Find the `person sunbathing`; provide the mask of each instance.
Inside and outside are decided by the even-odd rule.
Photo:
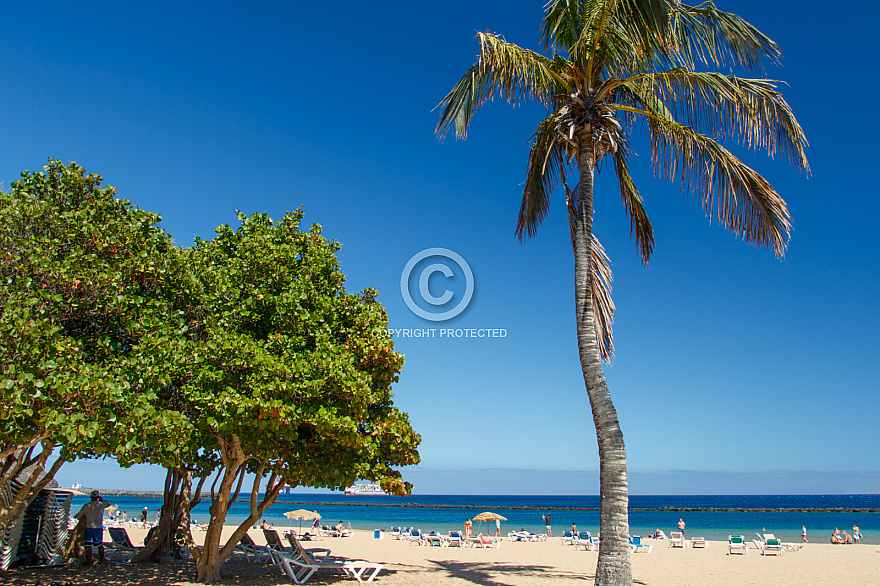
[[[847,544],[851,544],[852,543],[852,539],[850,535],[845,531],[847,530],[843,530],[841,537],[841,543]]]
[[[834,544],[841,544],[846,543],[844,539],[842,537],[839,529],[837,528],[836,528],[831,537],[831,543]]]

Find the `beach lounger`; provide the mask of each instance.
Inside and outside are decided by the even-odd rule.
[[[327,548],[303,548],[295,534],[290,533],[286,533],[285,536],[291,547],[291,553],[297,552],[300,547],[309,555],[317,561],[322,561],[328,558],[331,552],[331,550]]]
[[[306,549],[294,536],[289,536],[293,550],[289,553],[273,551],[272,555],[277,565],[281,568],[282,572],[299,584],[305,583],[316,571],[323,570],[340,572],[361,582],[372,582],[384,565],[361,560],[333,557],[329,557],[330,550],[322,548],[314,549]],[[313,554],[320,551],[325,553],[323,558],[318,558]]]
[[[239,542],[234,548],[231,556],[240,560],[242,558],[249,563],[264,563],[273,562],[268,547],[264,546],[260,546],[255,543],[249,534],[245,533],[241,538]]]
[[[771,538],[773,539],[768,539],[764,542],[762,550],[762,555],[781,555],[785,550],[783,546],[779,540],[775,538]]]
[[[689,546],[692,548],[707,548],[707,543],[704,537],[696,537],[689,540]]]
[[[641,549],[647,548],[647,553],[651,553],[653,546],[650,544],[643,543],[640,536],[631,536],[630,541],[632,548],[633,553],[635,553]]]
[[[668,540],[669,547],[674,548],[678,547],[683,548],[687,548],[687,542],[681,532],[670,532],[670,536]]]
[[[391,527],[390,531],[387,534],[390,540],[391,539],[401,539],[401,528],[399,527]]]
[[[285,554],[273,550],[271,553],[273,564],[281,569],[282,574],[286,575],[297,584],[304,584],[316,572],[321,568],[318,564],[308,564],[301,560],[294,559]]]
[[[466,545],[465,541],[463,537],[459,531],[450,531],[449,536],[445,539],[447,547],[465,547]]]
[[[435,533],[431,533],[423,536],[423,540],[425,545],[432,547],[446,547],[446,541],[443,536]]]
[[[420,530],[416,529],[411,529],[402,539],[409,545],[424,545],[426,544],[422,534]]]
[[[594,539],[589,532],[581,532],[572,538],[575,549],[581,548],[591,551],[599,545],[598,539]]]
[[[119,527],[108,527],[107,530],[111,538],[111,544],[108,545],[108,557],[113,558],[118,558],[117,561],[122,561],[126,562],[130,560],[133,555],[140,551],[143,547],[134,546],[131,541],[125,528]]]
[[[748,554],[748,547],[744,536],[738,535],[732,535],[728,537],[728,555],[735,553],[742,554]]]
[[[562,545],[573,545],[574,536],[571,531],[563,531],[563,533],[560,537]]]
[[[295,558],[288,554],[273,551],[272,555],[276,563],[282,572],[298,584],[305,584],[310,577],[320,570],[325,570],[342,573],[362,583],[372,582],[383,568],[383,565],[364,561],[338,561],[310,563],[302,559]]]
[[[290,550],[283,544],[277,531],[273,529],[263,529],[262,531],[269,549],[281,552],[286,552]]]
[[[788,542],[784,543],[780,541],[781,544],[786,551],[796,551],[800,549],[803,544],[798,543],[794,543]],[[770,539],[776,539],[775,534],[769,533],[765,533],[763,534],[757,534],[762,537],[761,541],[765,542]]]
[[[475,537],[467,538],[467,542],[471,547],[478,548],[500,548],[501,540],[499,539],[491,539],[486,537],[479,536]]]

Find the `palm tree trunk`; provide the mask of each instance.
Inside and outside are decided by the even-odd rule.
[[[594,312],[590,286],[592,275],[590,248],[593,212],[593,185],[595,157],[588,130],[581,135],[578,163],[580,178],[575,240],[575,288],[578,344],[583,375],[597,433],[600,461],[600,534],[601,538],[595,582],[596,586],[632,586],[630,555],[628,516],[628,495],[625,446],[617,415],[604,376],[596,334]]]

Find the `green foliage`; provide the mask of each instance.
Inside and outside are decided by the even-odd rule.
[[[355,295],[344,291],[344,277],[334,255],[340,244],[325,238],[316,224],[307,232],[299,230],[302,212],[297,210],[276,223],[263,214],[240,215],[241,227],[220,226],[212,241],[197,240],[195,247],[185,252],[191,281],[185,311],[189,327],[186,351],[169,372],[173,380],[162,399],[180,410],[196,428],[187,458],[201,470],[220,464],[220,442],[239,441],[250,471],[275,472],[289,484],[322,487],[345,487],[359,478],[378,480],[394,493],[405,494],[412,489],[391,466],[417,463],[419,436],[414,433],[406,416],[393,406],[391,388],[401,371],[404,356],[394,352],[392,341],[371,334],[387,327],[387,318],[372,289]],[[167,347],[151,349],[155,353],[170,352]]]
[[[132,207],[128,201],[115,198],[115,188],[100,186],[102,178],[76,165],[50,160],[43,172],[25,173],[13,184],[11,193],[0,193],[0,282],[0,447],[8,454],[41,439],[48,445],[62,444],[62,457],[114,455],[124,464],[140,460],[136,448],[147,442],[167,441],[179,435],[183,420],[174,414],[158,412],[154,406],[156,388],[145,388],[125,374],[141,370],[136,350],[144,338],[168,336],[167,304],[162,297],[173,247],[169,236],[156,226],[161,217]]]
[[[323,237],[319,225],[300,232],[301,212],[289,213],[277,224],[264,215],[243,216],[240,228],[219,227],[215,238],[185,250],[174,247],[169,236],[157,226],[160,218],[115,197],[115,188],[101,187],[102,177],[51,159],[43,172],[24,173],[8,193],[0,193],[0,281],[0,455],[4,482],[36,458],[33,447],[42,443],[42,464],[54,446],[61,446],[60,461],[81,457],[113,457],[124,466],[142,462],[185,468],[202,477],[221,466],[234,476],[243,471],[270,473],[292,485],[344,487],[361,478],[379,481],[390,493],[407,494],[412,488],[393,467],[418,463],[418,438],[406,417],[393,406],[391,389],[404,363],[389,339],[371,334],[387,327],[387,318],[372,289],[350,295],[334,254],[340,245]],[[229,462],[231,444],[244,463]],[[16,511],[0,511],[1,522]]]

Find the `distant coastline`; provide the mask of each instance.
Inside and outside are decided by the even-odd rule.
[[[431,504],[399,502],[370,502],[361,500],[345,501],[291,500],[279,497],[274,504],[306,505],[312,506],[373,507],[440,509],[448,509],[547,510],[547,506],[483,504]],[[755,513],[880,513],[880,508],[836,507],[778,507],[707,507],[661,506],[659,507],[630,507],[629,510],[635,512],[732,512]],[[122,496],[140,498],[163,499],[163,491],[143,491],[112,489],[100,489],[103,496]],[[598,511],[599,507],[556,506],[551,509],[557,511]],[[91,489],[81,488],[78,492],[86,495]],[[210,498],[210,492],[202,492],[202,498]],[[68,488],[62,490],[74,490]]]

